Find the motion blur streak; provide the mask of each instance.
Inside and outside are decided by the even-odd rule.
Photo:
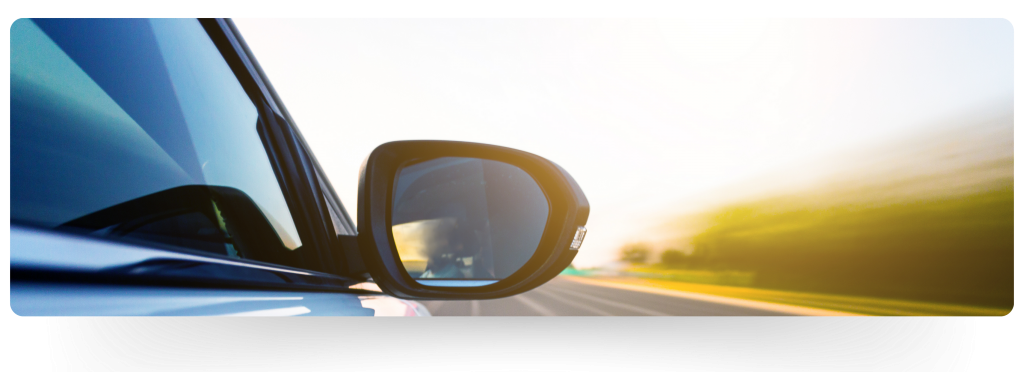
[[[665,296],[682,298],[707,302],[771,311],[793,315],[830,316],[856,316],[860,314],[825,310],[811,308],[748,300],[719,296],[649,287],[596,280],[589,280],[580,278],[566,277],[566,278],[583,284],[587,284],[610,288],[622,289]]]
[[[494,300],[474,301],[479,303],[479,315],[488,316],[606,316],[610,315],[625,316],[713,315],[791,315],[781,312],[681,298],[586,284],[562,278],[557,278],[537,289],[513,297]],[[433,316],[464,316],[473,315],[471,301],[424,301]]]
[[[625,270],[642,276],[668,278],[675,274],[680,281],[753,286],[763,288],[915,300],[1009,309],[1013,306],[1013,122],[1012,109],[988,118],[975,118],[966,125],[955,126],[819,161],[777,178],[789,183],[770,192],[678,218],[662,227],[663,241],[650,243],[662,249],[662,261],[655,265],[641,265]],[[698,279],[696,272],[718,274]],[[771,190],[771,182],[760,183],[763,190]],[[722,283],[728,272],[734,283]]]

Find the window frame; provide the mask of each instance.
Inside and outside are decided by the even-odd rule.
[[[158,269],[144,275],[129,275],[104,271],[92,272],[74,268],[81,265],[69,257],[38,252],[52,262],[26,266],[20,254],[12,247],[11,280],[74,282],[92,282],[114,284],[319,291],[366,292],[348,288],[368,278],[355,245],[356,228],[280,99],[230,19],[198,19],[201,25],[258,111],[257,129],[302,243],[301,253],[303,268],[243,258],[235,258],[179,247],[147,242],[124,242],[52,231],[19,224],[12,225],[12,232],[27,236],[51,236],[55,239],[69,239],[70,244],[92,244],[102,251],[136,247],[141,252],[150,252],[154,259],[164,256],[158,251],[173,252],[180,262],[204,263],[222,275],[186,277],[179,275],[161,275]],[[250,279],[256,276],[230,274],[240,265],[280,277],[281,281],[271,283]],[[298,272],[302,275],[282,275],[282,271]],[[23,251],[46,247],[19,247]],[[105,242],[98,246],[88,241]],[[144,265],[150,262],[145,260],[136,264]]]
[[[200,19],[200,21],[260,113],[260,126],[261,136],[291,212],[304,247],[313,248],[303,254],[308,269],[331,275],[343,276],[362,281],[368,278],[358,253],[354,238],[357,233],[354,223],[323,171],[287,109],[233,22],[229,19]]]

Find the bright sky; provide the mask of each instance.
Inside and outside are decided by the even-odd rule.
[[[916,133],[943,119],[1000,105],[1008,107],[1013,95],[1012,26],[1006,20],[590,20],[522,19],[500,20],[309,20],[235,19],[236,23],[291,113],[351,214],[355,215],[358,171],[361,162],[377,145],[393,140],[436,139],[489,143],[529,151],[558,163],[576,177],[592,206],[587,238],[574,264],[581,268],[613,261],[617,249],[624,243],[644,239],[643,231],[663,217],[688,209],[694,199],[820,156]]]

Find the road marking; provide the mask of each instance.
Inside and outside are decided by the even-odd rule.
[[[585,305],[578,302],[569,301],[559,297],[551,293],[548,293],[547,289],[538,288],[532,291],[541,294],[549,298],[576,308],[583,309],[590,312],[595,313],[602,316],[614,316],[614,314],[605,311],[595,307]]]
[[[470,301],[470,309],[471,307],[470,314],[472,316],[479,316],[481,315],[480,304],[478,300],[474,300]]]
[[[657,316],[670,316],[670,314],[665,313],[640,307],[605,299],[598,297],[576,292],[558,289],[548,288],[550,290],[564,294],[578,297],[590,300],[591,301],[601,303],[609,306],[613,306],[637,312],[648,315]]]
[[[860,314],[805,307],[742,299],[713,295],[673,290],[612,282],[594,279],[566,276],[559,277],[579,283],[640,292],[715,303],[776,312],[794,315],[821,316],[863,316]]]
[[[521,302],[535,311],[545,316],[556,316],[557,314],[543,306],[531,300],[521,294],[511,297]]]

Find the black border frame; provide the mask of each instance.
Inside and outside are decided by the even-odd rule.
[[[444,299],[488,299],[504,297],[524,292],[543,284],[566,268],[578,252],[569,248],[578,226],[585,226],[589,213],[589,203],[576,182],[566,171],[554,163],[539,156],[522,151],[493,145],[450,141],[398,141],[384,144],[376,148],[365,161],[360,178],[358,216],[359,225],[363,227],[358,236],[359,246],[367,268],[377,284],[384,292],[400,298],[423,300]],[[413,161],[425,161],[443,157],[471,157],[498,161],[517,166],[533,177],[547,198],[549,205],[548,219],[538,247],[533,256],[515,273],[492,284],[476,287],[447,287],[427,286],[417,283],[404,269],[399,260],[390,228],[395,176],[402,166]]]

